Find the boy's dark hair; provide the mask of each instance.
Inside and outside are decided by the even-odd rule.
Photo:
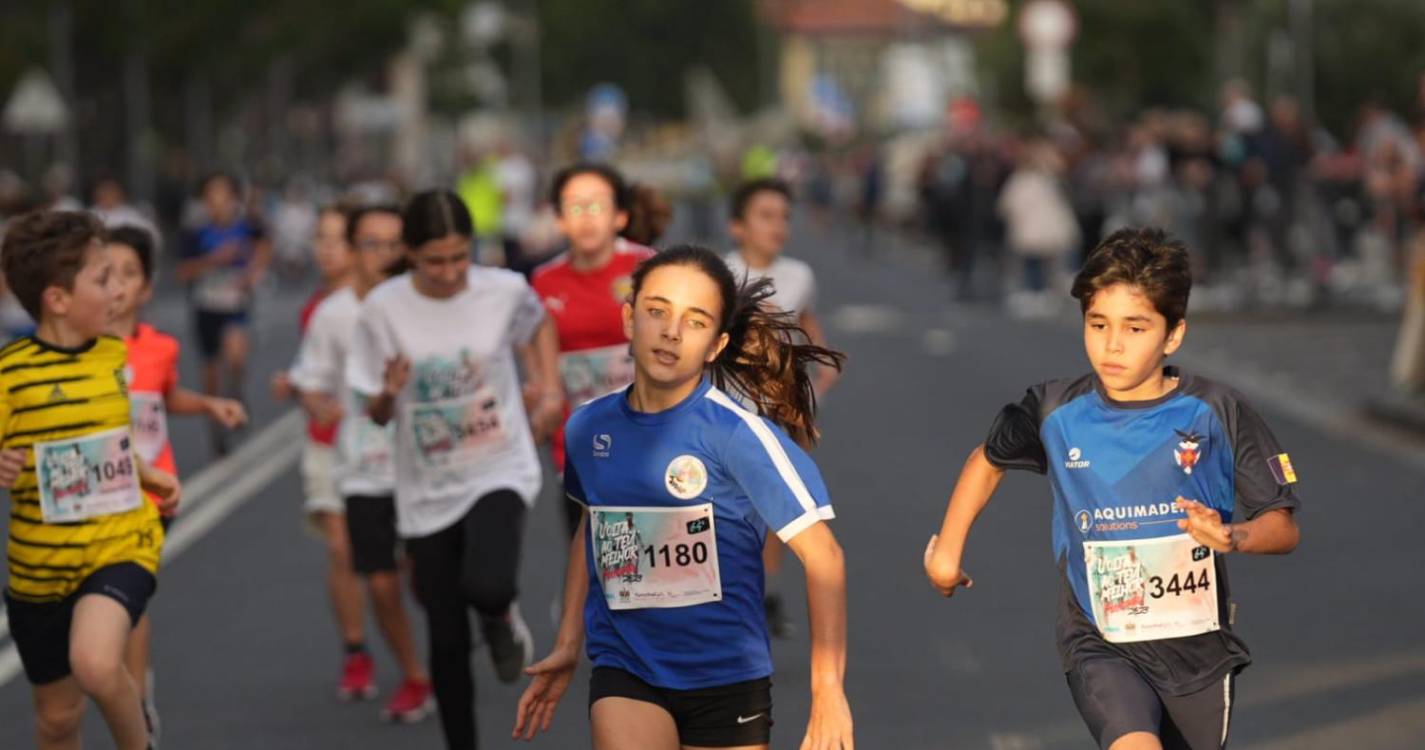
[[[0,261],[6,281],[22,306],[37,323],[41,320],[43,292],[52,285],[72,290],[76,275],[83,265],[86,253],[95,241],[103,242],[107,236],[104,227],[94,215],[84,211],[37,211],[18,217],[7,225]]]
[[[1103,240],[1089,255],[1074,281],[1071,294],[1080,301],[1082,311],[1086,313],[1096,293],[1115,284],[1126,284],[1137,288],[1150,300],[1156,310],[1165,317],[1169,331],[1185,318],[1192,281],[1189,252],[1183,243],[1157,228],[1128,228],[1116,231]]]
[[[759,178],[742,183],[734,192],[731,198],[729,208],[731,217],[735,220],[744,219],[746,210],[753,197],[762,192],[774,192],[780,194],[790,203],[793,198],[791,188],[785,181],[775,178]]]
[[[371,205],[358,207],[346,214],[346,238],[354,251],[357,230],[362,220],[368,216],[378,214],[388,214],[398,219],[402,219],[402,213],[399,207],[392,205]]]
[[[140,262],[146,280],[152,282],[154,278],[153,257],[153,238],[150,232],[140,227],[131,225],[123,225],[112,229],[108,233],[108,243],[113,244],[122,244],[132,249]]]

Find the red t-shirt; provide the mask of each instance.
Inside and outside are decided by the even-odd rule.
[[[531,283],[554,321],[559,339],[561,375],[571,407],[625,385],[632,381],[632,364],[628,357],[621,310],[632,290],[631,274],[639,263],[655,254],[653,249],[620,239],[610,260],[604,267],[591,271],[576,271],[566,253],[536,269]],[[556,466],[562,470],[564,463],[563,427],[554,436],[552,451]]]
[[[323,426],[309,419],[307,423],[308,438],[312,441],[322,445],[333,446],[335,445],[339,423]],[[317,307],[325,298],[329,294],[329,290],[318,288],[309,298],[301,309],[299,326],[301,332],[305,334],[311,318]]]
[[[127,353],[127,381],[131,406],[131,426],[136,450],[143,459],[151,465],[175,475],[177,470],[168,431],[165,396],[178,386],[179,342],[173,337],[158,331],[148,324],[139,323],[132,337],[126,337]]]

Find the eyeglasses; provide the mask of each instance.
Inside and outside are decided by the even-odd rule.
[[[561,203],[561,212],[570,216],[577,216],[585,214],[592,216],[598,216],[604,213],[612,210],[613,206],[609,201],[603,200],[598,201],[576,202]]]
[[[394,250],[399,250],[402,243],[398,240],[390,240],[386,241],[369,239],[355,241],[354,246],[358,251],[369,252],[387,249]]]

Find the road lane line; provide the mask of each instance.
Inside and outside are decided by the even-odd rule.
[[[184,497],[183,512],[175,522],[165,542],[162,565],[170,567],[182,552],[214,528],[230,514],[299,461],[303,439],[304,419],[298,410],[291,410],[268,425],[228,456],[208,466],[183,484]],[[22,666],[15,646],[11,643],[0,650],[0,688],[20,673]],[[8,621],[0,610],[0,639],[9,633]]]

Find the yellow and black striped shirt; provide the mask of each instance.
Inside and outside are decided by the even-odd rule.
[[[126,348],[122,339],[105,336],[77,349],[56,348],[33,337],[18,339],[0,350],[0,447],[27,449],[26,465],[10,491],[11,503],[7,554],[10,594],[17,599],[40,602],[59,600],[72,593],[87,576],[104,566],[131,561],[156,574],[163,535],[155,507],[146,501],[133,510],[67,523],[45,523],[41,511],[33,448],[36,443],[68,439],[129,426],[130,408],[125,380]]]

